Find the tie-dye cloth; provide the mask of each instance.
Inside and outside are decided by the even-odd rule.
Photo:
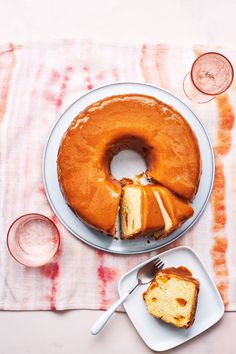
[[[58,40],[20,45],[9,44],[0,46],[0,195],[1,205],[0,226],[1,230],[0,253],[0,309],[19,310],[57,310],[81,308],[96,309],[105,309],[117,299],[117,281],[122,274],[138,263],[156,253],[133,256],[123,256],[104,253],[88,246],[75,238],[62,226],[53,213],[47,201],[42,184],[41,164],[44,145],[48,134],[57,117],[72,101],[85,92],[97,86],[116,81],[142,81],[154,84],[172,92],[185,101],[203,122],[213,142],[216,160],[216,175],[213,193],[205,212],[197,223],[186,235],[165,249],[180,245],[192,246],[213,276],[224,301],[226,310],[236,310],[236,127],[233,122],[236,102],[236,87],[235,82],[229,91],[209,103],[201,105],[191,103],[185,96],[182,90],[182,82],[196,56],[205,51],[212,50],[220,51],[228,57],[236,68],[236,49],[220,47],[213,48],[197,46],[193,47],[181,47],[165,45],[151,45],[127,46],[100,44],[90,41]],[[62,239],[60,251],[52,264],[36,269],[27,268],[17,263],[9,256],[6,246],[6,235],[11,222],[20,215],[31,212],[38,212],[49,216],[58,226]]]

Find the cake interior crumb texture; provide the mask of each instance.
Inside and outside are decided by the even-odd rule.
[[[142,227],[142,221],[141,219],[142,213],[141,209],[142,197],[141,198],[142,191],[140,188],[132,187],[130,188],[126,188],[123,197],[121,205],[121,226],[122,232],[125,237],[129,237],[129,236],[134,234],[140,232]]]

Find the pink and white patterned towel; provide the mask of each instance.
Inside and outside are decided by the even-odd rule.
[[[189,245],[199,254],[214,278],[224,301],[226,310],[236,310],[236,157],[236,127],[234,123],[236,99],[236,87],[235,82],[228,92],[209,103],[202,105],[191,103],[185,96],[182,90],[183,78],[197,55],[208,50],[220,51],[228,57],[236,68],[236,49],[223,47],[213,48],[199,46],[191,47],[181,47],[166,45],[150,45],[126,46],[102,44],[90,41],[64,40],[49,41],[20,45],[8,44],[0,46],[0,224],[1,233],[0,246],[0,309],[13,310],[55,310],[87,308],[92,309],[105,309],[117,299],[117,281],[121,275],[135,265],[156,253],[132,256],[124,256],[109,254],[93,249],[75,238],[62,226],[53,213],[46,198],[42,182],[41,166],[43,149],[49,132],[58,115],[74,100],[83,93],[97,86],[116,81],[145,81],[169,90],[185,101],[203,122],[213,142],[216,160],[216,175],[213,193],[206,210],[195,226],[182,238],[167,248],[179,245]],[[6,235],[11,222],[20,215],[31,212],[38,212],[46,215],[56,222],[62,237],[60,251],[52,264],[36,269],[27,268],[15,262],[10,256],[6,247]]]

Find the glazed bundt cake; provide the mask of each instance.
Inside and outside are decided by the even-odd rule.
[[[116,223],[122,188],[120,182],[113,178],[110,172],[110,163],[114,155],[124,149],[133,149],[140,153],[145,158],[147,165],[146,175],[153,181],[162,185],[172,192],[185,199],[191,201],[197,189],[200,175],[200,158],[198,144],[192,129],[183,117],[170,106],[152,97],[136,94],[127,94],[108,97],[89,106],[80,113],[73,121],[64,135],[59,148],[57,162],[59,183],[66,202],[79,218],[92,227],[110,235],[115,235],[116,229]],[[156,224],[159,231],[161,216],[151,223]]]

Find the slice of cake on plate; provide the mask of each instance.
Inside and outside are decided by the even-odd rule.
[[[180,267],[176,268],[175,267],[163,269],[158,272],[155,278],[151,283],[143,296],[145,302],[149,313],[155,317],[173,325],[177,327],[189,328],[193,323],[196,311],[199,288],[199,281],[192,277],[192,273],[185,267]]]

